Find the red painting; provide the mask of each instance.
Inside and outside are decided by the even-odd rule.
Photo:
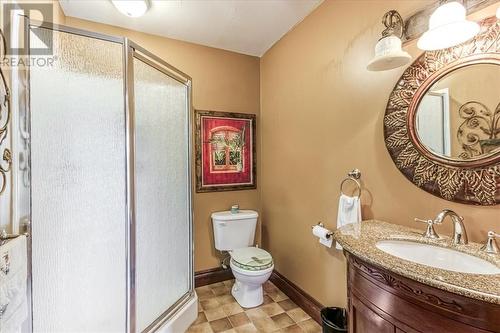
[[[197,111],[197,153],[197,192],[235,190],[255,188],[255,115],[216,112],[212,111]]]

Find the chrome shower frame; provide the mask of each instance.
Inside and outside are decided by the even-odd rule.
[[[125,122],[126,148],[125,152],[126,164],[126,186],[124,190],[126,195],[126,238],[125,243],[126,273],[126,331],[132,333],[137,332],[136,319],[136,241],[135,164],[135,112],[133,59],[135,58],[143,62],[186,86],[187,91],[186,106],[187,118],[186,128],[188,146],[186,160],[188,189],[187,193],[189,233],[189,274],[190,278],[188,291],[178,300],[147,327],[143,332],[153,332],[159,328],[176,314],[190,301],[196,296],[194,288],[194,255],[193,222],[192,159],[193,149],[192,127],[193,119],[192,92],[192,81],[191,77],[166,62],[154,54],[127,38],[108,35],[51,23],[36,21],[25,17],[26,22],[24,31],[27,50],[30,44],[30,32],[32,28],[43,28],[111,42],[122,45],[123,51],[123,87]],[[32,315],[33,310],[31,299],[32,295],[31,284],[32,277],[31,260],[32,244],[31,237],[28,237],[28,256],[29,260],[28,277],[28,284],[30,307],[30,326],[33,330]],[[29,130],[31,134],[31,113],[29,100],[30,80],[29,68],[26,72],[27,88],[27,97],[26,110],[29,120]],[[30,186],[30,215],[32,202],[32,190]],[[31,155],[30,153],[29,165],[31,165]]]

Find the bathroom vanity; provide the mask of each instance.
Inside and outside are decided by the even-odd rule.
[[[450,237],[442,237],[436,240],[423,237],[421,231],[398,225],[372,220],[344,227],[337,230],[334,237],[342,246],[348,263],[347,274],[349,325],[349,332],[395,332],[399,333],[422,332],[500,332],[500,260],[498,256],[489,255],[480,250],[481,244],[454,245]],[[435,258],[427,254],[427,259],[436,261],[433,265],[438,266],[440,259],[447,255],[461,257],[471,263],[466,266],[462,266],[467,273],[461,272],[460,259],[441,263],[459,271],[433,267],[419,263],[419,249],[405,251],[404,244],[412,244],[416,247],[422,246],[423,252],[433,249],[437,250]],[[390,253],[384,245],[391,243],[404,245],[402,249],[395,248],[402,254]],[[401,259],[405,256],[414,256],[416,261]]]
[[[350,332],[500,332],[500,256],[494,242],[495,232],[489,231],[488,246],[481,250],[481,245],[468,242],[463,219],[451,210],[444,210],[433,220],[426,221],[427,231],[417,230],[378,221],[369,221],[341,228],[335,232],[335,238],[343,247],[348,263],[347,277]],[[384,118],[384,136],[387,149],[396,166],[407,179],[421,189],[446,200],[477,205],[488,206],[500,204],[500,138],[496,137],[500,130],[500,104],[498,99],[500,68],[500,22],[495,16],[480,21],[481,31],[477,36],[462,44],[442,50],[424,52],[406,69],[390,94]],[[450,217],[453,224],[453,235],[449,237],[438,237],[432,225],[442,223],[445,217]]]

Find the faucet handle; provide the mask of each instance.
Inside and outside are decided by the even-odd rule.
[[[422,234],[423,237],[428,238],[435,239],[439,239],[440,237],[436,232],[434,228],[434,224],[440,224],[434,220],[428,219],[429,220],[418,219],[420,218],[415,218],[414,221],[417,222],[426,223],[427,225],[426,231]]]
[[[496,254],[500,253],[500,251],[496,243],[495,237],[500,237],[500,235],[496,233],[493,231],[489,231],[487,234],[487,240],[485,244],[481,247],[481,250],[489,254]]]
[[[414,218],[415,223],[416,222],[420,222],[428,224],[430,223],[435,224],[440,224],[443,222],[437,219],[433,220],[431,219],[426,219],[426,220],[418,218]]]

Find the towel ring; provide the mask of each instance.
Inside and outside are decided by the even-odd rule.
[[[361,176],[361,172],[357,169],[355,169],[348,173],[348,177],[347,177],[341,182],[340,187],[340,193],[345,195],[343,192],[343,186],[347,181],[351,181],[355,183],[357,188],[357,197],[360,198],[361,196],[361,185],[359,181],[358,180]]]

